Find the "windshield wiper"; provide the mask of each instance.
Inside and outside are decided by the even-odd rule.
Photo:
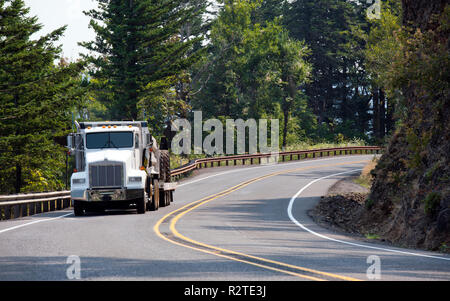
[[[119,149],[119,147],[118,147],[114,144],[112,140],[109,141],[112,146],[117,149]]]
[[[106,140],[106,142],[100,149],[106,148],[109,147],[110,141],[109,139],[107,142]]]

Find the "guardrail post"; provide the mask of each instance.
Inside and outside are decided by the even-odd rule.
[[[5,219],[11,219],[11,206],[6,206],[4,212]]]
[[[15,205],[12,207],[13,211],[13,218],[17,218],[21,215],[19,214],[20,212],[20,205]]]
[[[20,207],[20,213],[21,217],[25,217],[28,216],[28,204],[22,204]]]

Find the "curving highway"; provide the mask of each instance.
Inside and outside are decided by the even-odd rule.
[[[343,177],[359,172],[372,155],[352,155],[271,165],[204,169],[199,175],[180,182],[171,205],[140,216],[133,211],[109,211],[75,218],[71,210],[57,211],[14,220],[0,222],[0,280],[69,280],[74,258],[78,258],[79,278],[83,280],[218,280],[248,281],[311,280],[450,280],[450,256],[432,252],[397,248],[382,244],[369,243],[324,229],[313,222],[307,213],[337,180]]]

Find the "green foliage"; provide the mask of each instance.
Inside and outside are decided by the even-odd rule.
[[[311,69],[310,65],[303,59],[310,53],[304,43],[290,38],[288,33],[283,27],[279,19],[271,20],[262,20],[265,13],[260,11],[261,7],[268,2],[242,0],[237,1],[226,1],[211,29],[211,39],[208,56],[206,60],[197,72],[201,74],[201,78],[196,82],[198,93],[193,97],[192,104],[194,109],[202,109],[204,118],[216,118],[220,116],[233,119],[266,118],[279,118],[283,123],[283,144],[286,144],[288,137],[291,142],[297,141],[309,128],[314,126],[312,114],[307,107],[306,100],[296,87],[307,82]],[[299,118],[305,119],[299,122]]]
[[[372,208],[373,208],[374,204],[375,203],[373,199],[370,199],[368,198],[365,203],[365,207],[368,211],[369,210]]]
[[[367,133],[370,128],[370,84],[368,76],[364,69],[364,51],[368,27],[365,19],[364,6],[356,1],[328,0],[297,0],[291,2],[283,20],[292,38],[304,41],[311,50],[311,55],[307,58],[313,68],[310,82],[304,86],[304,92],[308,99],[308,103],[313,113],[317,116],[318,126],[317,136],[333,140],[335,136],[341,133],[348,139],[355,137],[368,139]]]
[[[198,34],[188,25],[203,14],[205,5],[197,1],[187,2],[183,0],[164,0],[160,1],[146,0],[123,1],[125,0],[106,1],[98,0],[98,8],[85,13],[91,18],[90,25],[96,33],[95,41],[80,43],[85,48],[99,55],[85,57],[91,64],[91,76],[97,81],[93,83],[95,90],[95,97],[108,108],[112,119],[117,120],[142,118],[144,108],[146,116],[162,116],[167,117],[167,107],[171,105],[164,96],[174,85],[173,78],[179,75],[197,61],[201,55],[201,50],[194,51],[202,37],[184,37],[179,33],[187,31],[191,34]],[[160,117],[157,121],[164,124],[164,118]]]
[[[441,196],[438,192],[433,191],[427,194],[427,195],[423,201],[425,205],[425,213],[429,215],[432,215],[436,213],[436,209],[439,208],[440,200],[441,200]]]
[[[401,21],[400,2],[396,0],[391,0],[383,3],[381,7],[381,18],[372,20],[372,24],[368,38],[367,46],[365,51],[366,63],[366,67],[374,83],[380,87],[385,87],[390,96],[394,98],[399,94],[390,88],[389,82],[392,78],[391,70],[390,66],[395,58],[399,55],[401,50],[396,35],[400,30],[401,26]]]
[[[21,192],[25,184],[28,189],[61,188],[59,179],[56,175],[60,168],[60,160],[64,150],[58,143],[64,143],[71,117],[68,113],[78,100],[82,97],[83,91],[79,89],[80,83],[79,75],[84,63],[68,63],[63,60],[57,65],[53,63],[59,58],[60,48],[53,45],[64,33],[65,27],[57,29],[35,40],[29,38],[41,29],[41,25],[37,23],[37,18],[27,16],[29,11],[21,0],[0,1],[0,148],[0,193]],[[30,184],[41,177],[47,178],[47,184],[39,185]]]

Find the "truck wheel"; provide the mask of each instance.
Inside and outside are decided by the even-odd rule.
[[[169,191],[165,191],[161,189],[160,192],[160,207],[165,207],[170,205],[170,196]]]
[[[151,209],[152,204],[152,200],[153,192],[151,190],[151,180],[148,176],[147,180],[146,185],[145,191],[146,189],[145,196],[147,202],[146,209],[148,211],[152,210]]]
[[[84,208],[83,204],[79,201],[74,200],[73,203],[74,211],[74,215],[77,216],[83,216],[84,214]]]
[[[140,214],[145,214],[146,212],[146,199],[144,196],[142,199],[138,199],[136,204],[137,206],[137,213]]]
[[[159,184],[158,180],[155,179],[153,183],[154,189],[152,197],[152,200],[150,208],[151,211],[155,211],[158,210],[159,206],[160,199],[159,196]]]
[[[170,191],[166,191],[165,194],[166,206],[170,206],[171,202],[171,196]]]
[[[164,182],[169,183],[167,182],[171,182],[170,163],[170,155],[168,150],[160,150],[160,179]]]
[[[166,197],[165,193],[163,189],[160,189],[159,194],[160,194],[159,198],[160,196],[160,201],[159,206],[161,207],[165,207],[166,205]]]

